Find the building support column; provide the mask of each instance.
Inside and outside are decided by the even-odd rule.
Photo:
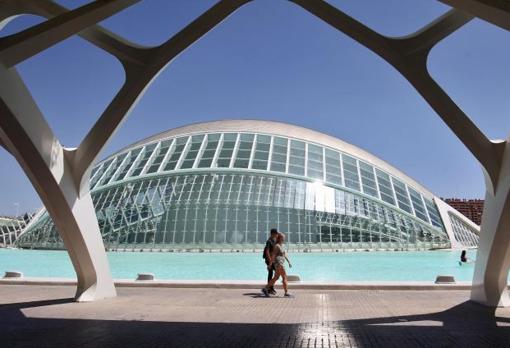
[[[0,6],[0,29],[16,16],[29,13],[49,18],[48,20],[15,34],[0,38],[0,144],[16,158],[34,186],[59,231],[77,274],[78,282],[76,297],[77,301],[91,301],[116,295],[89,188],[90,173],[94,162],[156,76],[176,57],[249,0],[221,0],[161,45],[152,47],[143,47],[125,40],[96,24],[140,0],[107,0],[91,2],[70,11],[51,0],[4,0]],[[126,76],[125,83],[78,146],[72,149],[63,147],[55,136],[16,70],[16,65],[73,35],[78,35],[117,58],[123,65]]]
[[[78,285],[75,297],[77,301],[91,301],[115,296],[116,294],[94,209],[88,187],[79,187],[75,183],[72,161],[74,150],[65,149],[55,137],[15,69],[9,69],[0,65],[0,137],[10,152],[16,158],[31,181],[53,219],[67,249],[77,275]]]
[[[487,187],[482,220],[479,245],[471,294],[471,300],[490,306],[496,306],[505,307],[510,306],[510,299],[508,291],[508,278],[510,267],[510,136],[504,148],[498,180],[493,184],[486,173],[486,183]]]
[[[398,38],[381,35],[346,14],[324,0],[291,0],[298,5],[371,50],[392,65],[398,70],[436,112],[457,137],[481,164],[486,178],[487,195],[480,235],[480,245],[475,273],[473,292],[471,298],[475,301],[491,306],[510,306],[506,288],[510,259],[510,209],[509,205],[510,175],[510,153],[508,141],[492,142],[455,103],[430,75],[427,68],[428,55],[435,45],[476,16],[489,21],[506,29],[510,28],[510,6],[490,0],[441,0],[459,9],[454,8],[413,34]]]

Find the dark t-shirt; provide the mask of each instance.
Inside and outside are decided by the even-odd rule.
[[[276,242],[276,241],[271,238],[269,238],[266,242],[265,248],[264,249],[263,258],[266,259],[266,250],[270,253],[268,254],[272,254],[274,246],[275,246]]]

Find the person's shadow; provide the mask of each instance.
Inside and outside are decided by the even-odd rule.
[[[261,292],[261,291],[259,292],[254,292],[248,293],[244,293],[243,296],[246,296],[254,298],[271,298],[266,296]]]

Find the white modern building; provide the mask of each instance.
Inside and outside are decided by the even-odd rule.
[[[15,242],[22,232],[26,227],[30,220],[32,219],[33,215],[26,214],[23,216],[14,217],[10,217],[4,216],[5,217],[0,216],[0,247],[11,247]]]
[[[441,248],[462,248],[478,246],[479,227],[408,176],[370,153],[331,136],[308,129],[284,123],[252,120],[229,120],[196,124],[171,130],[140,141],[116,153],[97,164],[92,171],[90,185],[92,198],[104,243],[108,249],[150,249],[163,250],[186,249],[259,249],[265,241],[270,228],[275,227],[286,233],[289,247],[294,250],[423,250]],[[49,215],[45,213],[39,215],[23,232],[16,244],[26,248],[65,248]]]

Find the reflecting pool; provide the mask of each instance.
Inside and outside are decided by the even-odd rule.
[[[294,266],[288,273],[299,275],[303,281],[321,281],[325,282],[346,281],[433,281],[438,274],[455,276],[458,281],[472,281],[474,264],[459,265],[460,251],[439,250],[420,252],[357,252],[335,253],[291,253],[289,256]],[[261,253],[207,253],[109,252],[108,256],[114,279],[134,279],[138,273],[147,272],[155,273],[157,279],[189,280],[263,280],[266,275],[264,262]],[[0,272],[11,270],[22,271],[26,277],[46,277],[75,278],[75,273],[66,251],[30,250],[0,249]],[[467,255],[471,259],[476,259],[476,250],[470,250]]]

